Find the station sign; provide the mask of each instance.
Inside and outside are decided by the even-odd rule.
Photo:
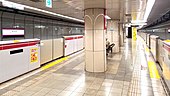
[[[3,28],[2,31],[2,35],[6,37],[7,36],[24,36],[24,28]]]
[[[46,7],[52,8],[52,0],[46,0]]]

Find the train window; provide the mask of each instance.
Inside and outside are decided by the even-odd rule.
[[[6,40],[23,39],[29,39],[34,38],[45,39],[62,38],[63,36],[70,35],[76,35],[83,34],[84,33],[83,29],[79,28],[79,25],[65,22],[52,20],[50,19],[46,19],[37,17],[21,15],[22,14],[17,14],[5,12],[3,12],[2,17],[2,23],[0,23],[2,28],[24,28],[25,30],[25,36],[21,37],[16,37],[2,38],[1,34],[2,32],[0,34],[0,40]],[[0,11],[0,17],[1,15],[2,11],[1,13]],[[78,27],[73,27],[76,26]]]
[[[12,27],[17,28],[24,28],[24,23],[25,15],[21,15],[17,14],[15,16],[14,26]]]
[[[75,28],[73,26],[72,31],[72,33],[70,34],[74,35],[75,33]]]
[[[43,19],[42,18],[41,24],[42,28],[41,26],[41,39],[45,40],[48,39],[52,39],[52,38],[53,32],[52,34],[53,30],[52,27],[53,29],[53,24],[51,20]]]
[[[15,14],[14,19],[15,17],[14,22],[13,28],[23,28],[25,27],[24,24],[25,15]],[[24,39],[24,36],[20,37],[15,37],[16,40],[20,39]],[[25,30],[26,29],[24,29],[24,30]]]
[[[26,16],[25,19],[25,38],[27,39],[31,39],[35,36],[33,36],[34,32],[34,25],[33,18],[35,17],[30,16]]]
[[[59,29],[57,25],[55,24],[53,24],[53,39],[59,38],[57,37],[58,35],[58,31]]]
[[[48,31],[48,25],[47,27],[48,23],[47,24],[48,20],[44,19],[42,19],[41,22],[41,39],[44,40],[48,39],[47,33]]]
[[[13,28],[14,22],[14,14],[13,13],[3,12],[2,17],[2,28]],[[9,37],[7,38],[2,38],[3,41],[12,40],[16,39],[13,37]]]
[[[70,26],[69,33],[71,36],[72,32],[73,28],[71,27]]]
[[[64,27],[62,26],[61,25],[58,29],[58,36],[56,37],[61,38],[64,36]]]
[[[71,29],[72,28],[66,27],[64,27],[64,33],[63,31],[64,34],[62,35],[67,35],[65,36],[71,35],[71,31],[70,33]]]
[[[40,33],[43,26],[41,26],[41,19],[36,17],[34,19],[34,33],[33,37],[36,38],[42,39],[41,38],[41,33]]]
[[[48,20],[49,21],[48,24],[48,28],[47,33],[48,39],[52,39],[53,37],[53,22]]]
[[[76,35],[80,34],[79,33],[79,32],[78,28],[74,28],[73,30],[73,34]]]
[[[84,29],[85,28],[81,28],[81,32],[83,36],[85,34]]]
[[[2,16],[2,28],[13,28],[14,22],[14,14],[12,13],[4,12]]]

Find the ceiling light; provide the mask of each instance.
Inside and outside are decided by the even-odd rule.
[[[145,23],[145,21],[143,20],[132,20],[131,23]]]
[[[106,20],[107,19],[112,19],[107,15],[105,15]]]
[[[168,29],[168,32],[170,32],[170,29]]]
[[[149,15],[152,9],[155,2],[155,0],[147,0],[147,5],[145,10],[144,21],[147,21]]]
[[[131,21],[131,25],[146,25],[148,24],[144,21],[142,20],[133,20],[135,21]]]
[[[21,5],[25,8],[26,8],[38,11],[49,14],[57,16],[68,19],[73,20],[80,22],[84,22],[84,20],[79,19],[67,16],[59,14],[52,12],[44,10],[37,8],[25,5],[19,4]],[[6,0],[0,0],[0,2],[4,3],[2,2],[9,3],[14,3]]]
[[[3,1],[2,4],[3,6],[16,9],[23,10],[24,10],[24,6],[20,4],[15,3],[6,1]]]
[[[132,23],[129,25],[143,25],[143,26],[148,24],[146,23]]]

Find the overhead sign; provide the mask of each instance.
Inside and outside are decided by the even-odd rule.
[[[46,7],[52,8],[52,0],[46,0]]]
[[[3,29],[2,30],[2,35],[5,36],[24,36],[24,29],[20,28],[22,29],[16,28],[5,28]]]

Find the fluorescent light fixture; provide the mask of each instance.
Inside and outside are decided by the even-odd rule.
[[[35,26],[35,28],[45,28],[45,26],[39,25],[41,26],[37,25],[39,26]]]
[[[168,29],[168,32],[170,32],[170,29]]]
[[[131,21],[131,25],[147,25],[147,23],[143,20],[133,20],[135,21]]]
[[[145,21],[141,20],[132,20],[131,23],[145,23]]]
[[[105,15],[106,20],[107,19],[112,19],[107,15]]]
[[[134,26],[138,25],[139,27],[138,26],[139,29],[143,27],[145,25],[147,25],[147,23],[142,20],[133,20],[135,21],[131,21],[130,26]]]
[[[2,4],[4,6],[11,8],[22,10],[24,10],[24,6],[23,5],[11,2],[3,1]]]
[[[129,25],[147,25],[147,23],[132,23]]]
[[[34,10],[45,13],[57,16],[68,19],[73,20],[80,22],[84,22],[84,20],[79,19],[67,16],[59,14],[52,12],[44,10],[37,8],[25,5],[19,4],[21,5],[25,8],[27,8],[33,10]],[[6,0],[0,0],[0,2],[4,3],[2,2],[9,3],[14,3]],[[16,4],[17,4],[17,3],[16,2]]]
[[[147,5],[145,10],[144,21],[146,22],[151,11],[155,2],[155,0],[147,0]]]

